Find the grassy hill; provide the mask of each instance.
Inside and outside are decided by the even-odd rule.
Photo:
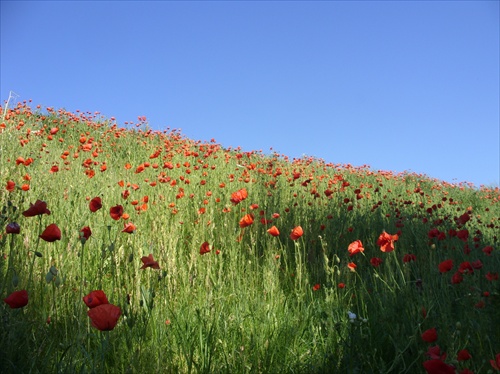
[[[483,373],[494,369],[496,355],[500,353],[500,297],[499,274],[500,190],[449,184],[420,175],[333,164],[311,157],[290,160],[284,155],[225,148],[213,141],[193,141],[175,130],[151,131],[143,118],[126,128],[92,114],[28,106],[25,102],[10,110],[0,126],[0,225],[0,286],[3,302],[0,306],[0,372],[235,373],[421,373]]]

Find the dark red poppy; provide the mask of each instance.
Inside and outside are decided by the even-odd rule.
[[[438,359],[445,360],[446,357],[446,353],[442,353],[441,354],[440,347],[436,345],[437,346],[430,346],[427,351],[426,354],[428,355],[430,359]]]
[[[91,212],[95,212],[101,208],[102,206],[101,198],[100,197],[96,197],[92,199],[89,204],[89,208]]]
[[[423,332],[421,336],[422,340],[423,340],[426,342],[431,343],[437,340],[437,332],[435,328],[431,328]]]
[[[379,258],[374,257],[370,259],[370,262],[372,266],[377,267],[381,264],[382,264],[383,260]]]
[[[90,227],[86,226],[81,229],[79,234],[80,236],[80,240],[84,242],[83,243],[90,238],[91,234],[92,234],[91,231]]]
[[[491,363],[492,368],[498,371],[500,371],[500,353],[499,353],[495,355],[495,360],[490,360],[490,365]]]
[[[100,305],[105,304],[109,304],[108,300],[105,294],[102,290],[96,290],[91,292],[87,295],[83,297],[83,300],[87,306],[91,309]]]
[[[450,271],[453,267],[453,262],[451,259],[447,259],[449,260],[442,261],[438,266],[440,272],[443,273]]]
[[[203,255],[210,252],[210,246],[208,242],[206,241],[201,245],[200,250],[200,255]]]
[[[16,222],[12,222],[8,224],[7,223],[6,229],[6,233],[9,234],[19,234],[20,232],[20,225]]]
[[[28,304],[28,294],[26,290],[19,290],[21,291],[16,291],[12,293],[6,298],[5,297],[4,302],[8,304],[10,308],[14,309],[18,308],[22,308]]]
[[[47,203],[43,201],[39,200],[38,200],[33,204],[31,204],[30,208],[22,213],[24,217],[31,217],[45,214],[49,215],[51,214],[50,210],[47,209]]]
[[[423,365],[425,369],[428,374],[455,374],[455,369],[453,366],[449,365],[438,359],[432,359],[434,360],[430,360],[423,362]]]
[[[465,361],[471,359],[472,357],[468,351],[469,350],[463,349],[459,351],[457,355],[457,360],[460,361]]]
[[[403,258],[403,263],[407,263],[412,261],[416,261],[416,256],[413,254],[405,254]]]
[[[122,217],[123,213],[123,207],[120,205],[116,205],[118,206],[111,207],[110,210],[110,214],[111,218],[115,220],[119,220]]]
[[[87,315],[90,317],[92,326],[97,329],[101,331],[108,331],[113,330],[117,323],[121,314],[121,310],[119,307],[112,304],[101,304],[87,311]]]
[[[493,251],[493,247],[491,246],[487,246],[483,248],[482,251],[488,256],[490,256],[492,251]]]
[[[46,227],[46,228],[39,237],[45,241],[49,242],[53,242],[61,239],[61,232],[57,225],[55,224],[50,224],[50,225]]]
[[[150,255],[146,257],[146,256],[141,257],[141,261],[143,262],[143,266],[139,269],[145,269],[149,267],[153,268],[154,269],[160,269],[158,262],[154,260],[153,256],[152,254],[148,254]]]
[[[303,234],[303,230],[301,226],[296,226],[292,231],[290,235],[290,238],[295,241],[296,240],[300,238]]]

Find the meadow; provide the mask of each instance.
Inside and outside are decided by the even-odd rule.
[[[8,109],[0,127],[0,297],[0,373],[10,373],[492,373],[500,370],[500,289],[499,280],[500,188],[476,187],[466,183],[451,184],[422,175],[371,170],[368,166],[339,165],[309,156],[291,160],[285,155],[223,147],[214,140],[198,141],[186,138],[179,130],[152,131],[144,117],[120,127],[114,121],[93,113],[31,106],[28,101]]]

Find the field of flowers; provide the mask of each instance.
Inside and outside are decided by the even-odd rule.
[[[224,148],[213,140],[207,142],[190,140],[174,129],[151,131],[144,116],[123,128],[98,114],[33,107],[24,102],[9,110],[0,125],[0,229],[0,373],[110,372],[119,373],[490,373],[500,370],[500,247],[500,189],[459,184],[452,185],[421,175],[372,170],[367,166],[335,165],[310,157],[292,160],[284,155]]]

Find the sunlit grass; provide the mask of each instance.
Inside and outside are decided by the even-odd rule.
[[[290,160],[284,155],[226,149],[214,142],[191,141],[175,130],[150,131],[144,118],[124,129],[92,114],[31,108],[23,103],[9,112],[0,132],[1,166],[1,299],[19,290],[28,291],[29,304],[13,309],[1,303],[0,368],[2,372],[187,372],[412,373],[425,371],[423,363],[434,360],[430,365],[446,365],[446,370],[480,373],[495,369],[491,361],[500,351],[499,281],[500,190],[491,188],[474,189],[467,185],[451,185],[416,174],[402,174],[331,164],[310,157]],[[93,327],[82,297],[95,290],[102,290],[110,303],[119,307],[122,315],[109,332]],[[22,213],[38,200],[44,201],[51,213],[26,218]],[[61,230],[61,239],[49,243],[38,236],[52,223]],[[426,341],[421,334],[436,327],[437,341]],[[88,206],[93,198],[100,197],[103,207],[93,212]],[[350,256],[348,246],[359,239],[363,249]],[[394,240],[385,247],[377,240],[385,231]],[[122,205],[124,216],[112,218],[109,209]],[[160,268],[144,267],[150,253]],[[91,229],[89,240],[82,240],[80,232],[85,226]],[[452,269],[446,272],[438,265],[452,259]],[[20,234],[10,233],[13,222],[19,223]],[[280,231],[276,237],[267,232],[273,225]]]

